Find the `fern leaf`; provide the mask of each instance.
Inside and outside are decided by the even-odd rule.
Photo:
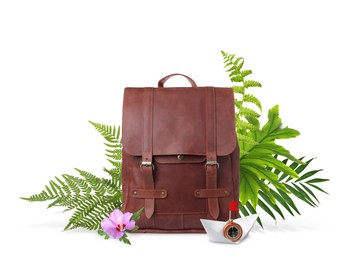
[[[237,66],[233,65],[233,66],[226,70],[226,72],[231,72],[237,69]],[[233,64],[234,63],[227,63],[229,64],[225,67],[227,67]],[[228,75],[231,76],[231,74]]]
[[[47,185],[45,186],[45,190],[42,190],[40,193],[32,195],[33,196],[27,197],[21,197],[21,199],[26,200],[32,202],[39,202],[51,200],[55,199],[59,196],[59,192],[62,192],[60,186],[58,186],[55,182],[51,181],[49,186]],[[49,187],[50,185],[50,189]]]
[[[31,202],[40,201],[45,201],[54,199],[57,198],[53,196],[49,196],[47,192],[44,190],[38,194],[35,194],[29,197],[21,197],[21,199],[26,200]]]
[[[242,134],[238,133],[237,135],[238,141],[246,142],[247,143],[252,145],[256,145],[258,144],[254,139]]]
[[[245,90],[243,86],[232,86],[232,88],[234,92],[235,93],[244,94],[244,90]]]
[[[71,185],[77,186],[78,189],[84,193],[91,193],[92,189],[85,180],[82,179],[72,175],[63,174],[64,179],[69,180],[70,183],[71,181]],[[78,193],[80,192],[76,192],[74,193]]]
[[[257,118],[261,115],[255,111],[254,110],[247,107],[242,107],[238,110],[238,114],[241,116],[246,117],[250,116],[248,117],[253,117]]]
[[[239,68],[235,68],[229,75],[229,77],[238,76],[240,76],[242,79],[241,70],[240,72]]]
[[[72,192],[69,186],[64,182],[57,177],[55,177],[55,178],[60,185],[61,185],[60,194],[60,195],[64,196],[62,195],[71,195],[72,193]]]
[[[73,224],[78,224],[80,220],[86,216],[95,208],[96,204],[100,202],[101,198],[97,196],[87,195],[85,201],[84,199],[78,208],[77,208],[71,217],[68,224],[67,225],[64,229],[64,230],[68,230],[69,228],[73,226]]]
[[[256,128],[257,127],[252,124],[239,118],[236,121],[236,125],[237,129],[248,130],[255,130]]]
[[[262,87],[261,83],[258,82],[253,80],[247,80],[245,81],[244,82],[244,86],[245,88],[254,87]]]
[[[242,82],[243,81],[243,77],[240,75],[234,75],[236,76],[231,76],[230,78],[232,82]]]
[[[235,107],[239,109],[240,108],[242,107],[243,102],[239,100],[235,99],[234,102]]]
[[[69,187],[71,191],[75,194],[79,194],[81,191],[76,183],[72,180],[71,179],[68,175],[64,174],[62,176],[64,179],[66,183]]]
[[[116,128],[115,126],[107,125],[102,124],[89,121],[94,127],[103,137],[109,141],[115,141],[118,139],[116,138],[118,134],[117,133]]]
[[[246,102],[251,103],[257,106],[260,110],[262,113],[262,107],[261,103],[258,98],[257,99],[254,95],[250,94],[245,94],[243,97],[243,102]]]
[[[107,217],[115,208],[119,208],[122,206],[113,199],[108,200],[104,197],[93,196],[87,200],[77,208],[75,212],[71,217],[68,223],[64,230],[69,230],[82,227],[90,230],[96,230],[100,228],[100,224],[103,218]]]
[[[241,72],[241,76],[244,78],[247,76],[252,74],[252,70],[244,70]]]
[[[50,208],[54,206],[61,206],[61,198],[58,198],[56,199],[51,203],[46,207],[49,208]]]
[[[119,163],[119,167],[116,167],[109,170],[106,168],[103,169],[105,172],[109,174],[112,178],[112,182],[113,182],[112,184],[116,186],[114,187],[119,187],[119,189],[121,184],[120,182],[121,178],[120,174],[121,176],[121,163]]]

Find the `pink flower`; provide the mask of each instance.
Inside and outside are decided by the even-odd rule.
[[[109,218],[102,219],[101,226],[103,230],[103,231],[113,238],[120,239],[124,234],[126,229],[127,230],[132,230],[135,226],[135,221],[130,219],[132,218],[133,213],[127,212],[123,214],[120,210],[116,209],[110,214]]]

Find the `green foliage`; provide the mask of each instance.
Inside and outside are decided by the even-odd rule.
[[[305,170],[313,159],[304,162],[302,158],[298,159],[282,146],[277,144],[275,140],[282,139],[295,138],[300,134],[297,130],[282,126],[282,122],[279,113],[279,106],[277,105],[268,111],[268,121],[261,127],[259,120],[262,110],[261,102],[252,94],[246,92],[255,87],[261,87],[260,83],[256,81],[245,78],[253,73],[251,70],[242,70],[244,63],[244,58],[236,58],[235,54],[231,54],[221,51],[224,59],[225,68],[231,81],[238,84],[232,87],[235,93],[236,121],[237,136],[240,148],[240,208],[241,214],[245,216],[256,213],[257,205],[276,221],[276,213],[284,219],[285,217],[283,212],[281,206],[292,215],[295,213],[300,214],[292,198],[295,197],[314,207],[318,205],[319,202],[314,192],[316,190],[327,193],[316,184],[328,181],[328,179],[312,178],[322,170],[316,170],[305,172]],[[260,225],[262,225],[260,218],[259,220]]]
[[[133,214],[131,218],[131,220],[137,221],[138,220],[139,220],[141,214],[144,209],[145,208],[141,208],[141,209],[134,213]]]
[[[100,228],[97,232],[100,236],[104,237],[105,240],[108,240],[110,238],[108,234],[106,233],[101,229]]]
[[[240,213],[245,216],[256,213],[258,206],[275,220],[278,214],[283,220],[285,217],[283,209],[292,215],[300,213],[292,198],[300,199],[312,207],[316,207],[319,202],[314,192],[318,191],[326,193],[319,185],[329,180],[317,176],[322,170],[305,170],[314,159],[303,161],[303,158],[298,159],[282,146],[275,142],[279,139],[295,138],[300,134],[297,130],[282,126],[278,104],[269,110],[267,122],[262,126],[259,121],[262,111],[262,106],[260,100],[248,91],[255,87],[261,87],[261,83],[247,78],[253,71],[243,69],[244,59],[222,51],[225,67],[231,81],[237,84],[232,87],[235,93],[236,121],[237,136],[240,148]],[[122,146],[120,136],[120,127],[99,124],[89,121],[105,139],[106,156],[111,165],[109,169],[104,167],[103,171],[108,174],[110,178],[100,178],[93,174],[76,168],[78,176],[65,174],[50,181],[40,193],[22,199],[32,202],[41,201],[50,201],[49,207],[64,207],[66,211],[74,211],[64,230],[71,230],[77,228],[84,228],[90,230],[97,230],[98,234],[108,239],[108,235],[101,229],[100,224],[103,218],[108,217],[113,210],[122,206],[121,175]],[[138,220],[143,209],[141,209],[132,215],[132,220]],[[127,244],[131,244],[126,234],[120,240]],[[262,226],[262,222],[259,218],[258,223]],[[132,231],[137,230],[137,226]]]
[[[124,234],[119,240],[126,244],[131,245],[131,243],[129,239],[128,238],[127,234],[125,232]]]
[[[90,230],[99,230],[101,221],[110,214],[113,210],[122,206],[121,175],[121,152],[122,146],[120,138],[120,127],[110,126],[95,123],[90,121],[97,131],[101,133],[105,140],[107,160],[111,163],[111,167],[102,169],[111,178],[100,178],[93,174],[76,168],[78,176],[63,174],[62,177],[55,177],[55,179],[50,181],[43,191],[27,198],[21,198],[31,202],[42,201],[51,201],[47,208],[60,206],[65,208],[65,211],[74,211],[68,222],[64,230],[71,230],[77,228],[84,228]]]

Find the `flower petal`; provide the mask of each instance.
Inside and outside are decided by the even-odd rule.
[[[107,218],[106,218],[102,220],[101,225],[102,228],[104,232],[108,234],[110,237],[115,238],[116,238],[118,231],[116,229],[116,225],[111,219]]]
[[[121,222],[122,222],[123,214],[119,209],[115,209],[112,213],[111,211],[110,217],[109,217],[113,222],[117,224]]]
[[[126,225],[127,227],[129,220],[130,222],[131,216],[132,218],[133,213],[127,212],[123,214],[122,219],[122,223]]]
[[[136,221],[132,220],[130,221],[129,221],[125,228],[125,229],[130,230],[132,230],[135,226],[135,222]]]
[[[117,231],[116,229],[116,233],[114,238],[119,239],[124,235],[125,231]]]

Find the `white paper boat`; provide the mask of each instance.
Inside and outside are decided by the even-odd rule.
[[[202,224],[208,235],[210,241],[224,243],[228,243],[235,244],[241,242],[246,236],[252,228],[258,217],[258,214],[253,214],[255,215],[251,215],[233,220],[233,222],[234,222],[240,225],[243,231],[242,237],[237,242],[233,242],[230,240],[224,237],[223,230],[227,222],[221,221],[216,221],[204,219],[201,219]]]

